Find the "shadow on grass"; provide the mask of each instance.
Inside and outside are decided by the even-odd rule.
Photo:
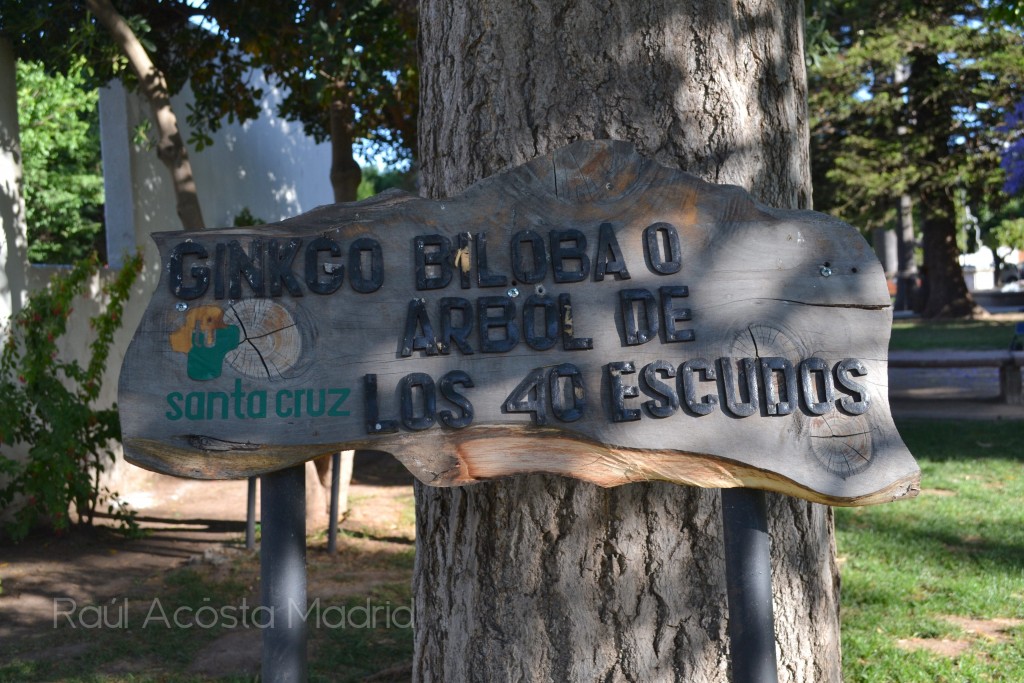
[[[892,566],[938,567],[953,571],[990,572],[997,571],[1010,576],[1018,576],[1024,564],[1024,541],[1019,542],[1003,540],[998,537],[1018,532],[1020,526],[1019,521],[1007,520],[988,524],[982,529],[970,529],[966,524],[959,528],[950,528],[949,520],[924,519],[917,517],[903,519],[892,516],[882,517],[875,516],[868,519],[841,516],[836,520],[840,530],[872,535],[871,545],[873,554],[884,556],[890,560]]]
[[[907,446],[918,460],[938,463],[966,459],[997,458],[1024,461],[1024,423],[1017,421],[978,421],[954,420],[898,419],[896,425]]]

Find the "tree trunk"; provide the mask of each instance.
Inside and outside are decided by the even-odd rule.
[[[898,228],[896,232],[898,240],[898,271],[895,310],[922,310],[917,302],[918,294],[918,271],[915,256],[915,236],[912,207],[912,199],[909,193],[901,193],[898,204]]]
[[[924,251],[923,287],[926,291],[925,305],[922,315],[926,318],[968,317],[973,313],[974,303],[966,285],[958,258],[960,253],[956,238],[955,207],[951,198],[943,190],[937,190],[924,197],[922,204],[923,219]]]
[[[424,191],[430,198],[454,195],[476,180],[583,138],[626,138],[644,154],[712,180],[745,186],[761,201],[779,207],[806,208],[810,201],[801,3],[793,2],[706,3],[659,0],[603,5],[559,1],[485,0],[469,3],[423,0],[420,17],[421,73],[420,158]],[[727,681],[729,665],[719,492],[658,483],[636,484],[608,490],[555,476],[531,475],[454,490],[417,486],[417,548],[414,584],[416,619],[414,677],[423,681],[567,680],[572,681]],[[838,581],[830,509],[792,498],[769,495],[776,631],[782,681],[840,681]]]
[[[959,259],[960,252],[956,239],[955,204],[950,193],[954,190],[940,174],[921,188],[918,207],[921,218],[924,258],[922,277],[923,316],[927,318],[948,317],[965,317],[972,314],[974,307],[973,299],[967,289]],[[944,68],[938,54],[927,51],[917,51],[911,54],[910,76],[907,81],[910,105],[921,129],[939,131],[931,139],[924,158],[927,166],[940,171],[944,166],[944,161],[948,154],[948,132],[954,128],[948,104],[935,96],[937,89],[934,84],[941,80]]]
[[[333,470],[333,456],[321,456],[307,463],[307,484],[313,493],[307,496],[307,530],[322,530],[339,520],[332,520],[330,516]],[[345,516],[349,510],[348,502],[352,478],[355,450],[340,451],[338,507],[339,519]],[[313,478],[308,477],[309,470],[315,474]]]
[[[352,111],[344,102],[333,102],[330,107],[330,127],[332,162],[330,176],[335,202],[350,202],[356,200],[358,187],[361,181],[361,170],[353,155],[353,136],[351,130]]]
[[[109,33],[125,55],[139,82],[139,88],[149,103],[158,132],[157,155],[170,172],[177,205],[177,213],[185,230],[199,230],[205,227],[197,195],[196,186],[186,148],[173,111],[165,78],[160,70],[156,68],[145,49],[123,17],[118,13],[109,0],[87,0],[87,6]]]
[[[899,311],[912,310],[920,313],[923,308],[918,283],[918,271],[915,253],[916,239],[913,212],[913,201],[909,191],[903,191],[897,201],[897,228],[898,252],[897,287],[894,309]],[[911,66],[909,61],[904,60],[897,65],[894,74],[894,83],[900,86],[905,85],[910,78]],[[905,108],[903,112],[904,124],[897,126],[897,133],[904,137],[909,131],[908,123],[912,116]]]

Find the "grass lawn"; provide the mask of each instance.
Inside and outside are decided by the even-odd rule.
[[[847,681],[966,681],[1024,681],[1024,463],[1024,425],[1012,422],[961,422],[903,421],[897,426],[922,468],[922,495],[916,500],[872,507],[837,510],[837,545],[842,564],[842,611],[844,670]]]
[[[894,321],[889,350],[922,350],[940,348],[978,350],[990,349],[999,350],[1006,350],[1014,334],[1015,322],[1024,321],[1024,315],[1002,315],[995,319],[942,321],[923,321],[919,319],[902,319]]]

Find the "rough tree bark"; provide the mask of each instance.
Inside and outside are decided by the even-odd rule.
[[[954,217],[955,205],[944,189],[936,189],[922,194],[922,207],[924,215],[922,223],[924,259],[923,286],[927,296],[922,314],[926,318],[968,317],[974,312],[974,301],[967,287],[959,261],[960,250],[957,241],[957,229]]]
[[[177,213],[185,230],[199,230],[205,227],[197,195],[196,186],[186,148],[173,111],[166,81],[162,73],[153,63],[145,49],[125,20],[108,0],[86,0],[87,8],[93,13],[125,55],[139,82],[139,88],[149,103],[158,132],[157,155],[170,172],[177,205]]]
[[[810,200],[801,2],[794,1],[583,3],[561,0],[533,3],[522,0],[423,0],[420,15],[421,110],[419,135],[423,190],[430,198],[454,195],[474,181],[582,138],[628,139],[644,154],[712,180],[745,186],[761,201],[780,207],[807,208]],[[416,619],[414,677],[423,681],[565,680],[570,681],[728,681],[728,651],[719,492],[654,483],[605,490],[572,480],[535,474],[456,490],[417,486],[417,548],[414,584]],[[840,681],[838,586],[830,509],[773,494],[770,505],[777,640],[782,681]]]

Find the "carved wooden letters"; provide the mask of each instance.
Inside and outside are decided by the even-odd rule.
[[[394,452],[421,480],[434,485],[458,485],[522,472],[555,472],[610,486],[655,478],[703,486],[754,486],[835,504],[865,504],[914,494],[919,470],[893,427],[887,400],[886,352],[892,310],[880,266],[855,229],[819,213],[769,210],[737,188],[712,185],[638,157],[624,142],[581,142],[475,185],[457,198],[431,202],[396,193],[362,203],[330,206],[269,226],[156,236],[165,263],[160,283],[127,355],[121,375],[120,400],[127,457],[137,464],[170,474],[207,478],[242,477],[279,468],[343,448],[370,447]]]

